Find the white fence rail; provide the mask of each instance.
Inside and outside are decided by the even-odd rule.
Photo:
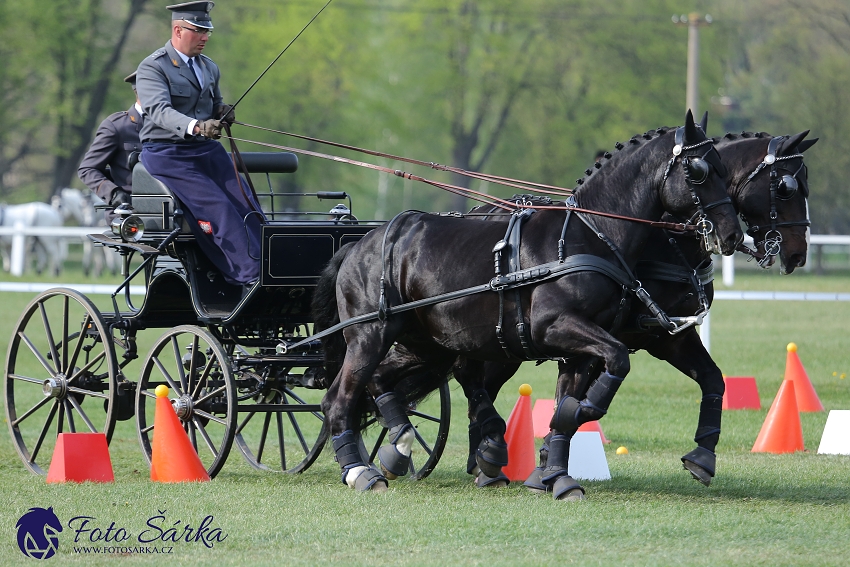
[[[12,227],[0,227],[0,237],[9,236],[12,240],[10,254],[10,273],[15,276],[19,276],[23,274],[26,258],[25,242],[27,236],[38,236],[62,238],[68,240],[84,240],[86,236],[106,229],[102,227],[26,227],[19,224]]]

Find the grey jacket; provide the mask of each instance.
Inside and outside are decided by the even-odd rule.
[[[145,119],[139,115],[134,105],[129,110],[112,114],[102,121],[96,133],[94,140],[84,157],[78,169],[79,178],[106,203],[110,203],[113,192],[118,186],[131,193],[132,183],[132,175],[128,165],[128,159],[131,152],[141,150],[140,131]]]
[[[219,87],[220,71],[212,60],[202,54],[198,57],[204,76],[204,86],[202,90],[196,76],[169,42],[145,59],[138,65],[136,88],[146,119],[140,135],[142,141],[165,141],[182,142],[205,141],[203,136],[191,136],[186,134],[189,123],[194,119],[201,121],[213,118],[215,109],[223,103]]]

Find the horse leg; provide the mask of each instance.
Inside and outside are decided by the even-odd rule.
[[[332,445],[342,472],[341,479],[344,484],[359,491],[385,491],[388,486],[388,481],[381,472],[368,464],[361,451],[361,443],[356,433],[357,411],[368,384],[380,362],[388,351],[392,341],[380,326],[374,324],[345,333],[347,349],[338,377],[332,383],[322,401],[322,408],[332,436]]]
[[[582,318],[563,314],[552,324],[540,330],[545,344],[560,347],[568,352],[600,358],[605,362],[605,370],[592,381],[581,401],[572,395],[566,395],[559,401],[550,424],[552,430],[546,466],[541,479],[542,483],[552,487],[553,497],[558,500],[575,500],[584,498],[584,489],[568,474],[569,444],[578,427],[585,422],[597,420],[606,414],[612,400],[630,369],[628,348],[599,326]]]
[[[574,357],[568,360],[563,360],[558,362],[559,374],[556,385],[555,401],[557,403],[566,396],[577,398],[585,396],[590,382],[598,376],[601,366],[601,360],[594,357]],[[549,452],[549,444],[554,433],[551,429],[545,437],[539,452],[539,465],[532,472],[523,484],[532,492],[546,492],[551,490],[551,486],[543,483],[544,471],[548,464]]]
[[[390,480],[406,475],[410,467],[412,447],[415,440],[415,432],[407,414],[408,404],[410,397],[405,390],[422,393],[431,391],[447,379],[453,358],[444,359],[417,355],[402,345],[397,345],[379,365],[368,386],[385,426],[389,430],[387,443],[380,448],[377,455],[384,475]]]
[[[669,363],[698,384],[702,394],[698,423],[694,439],[698,446],[692,451],[682,457],[683,466],[702,484],[709,486],[716,469],[716,455],[715,451],[721,432],[722,400],[725,389],[722,373],[706,350],[696,331],[691,329],[668,340],[655,342],[647,351],[654,356]]]

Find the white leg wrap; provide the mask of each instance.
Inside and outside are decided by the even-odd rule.
[[[364,466],[360,465],[352,468],[347,471],[345,478],[345,482],[350,488],[354,489],[356,480],[364,471],[368,470],[368,466]]]
[[[410,456],[412,450],[412,446],[415,439],[415,434],[413,428],[407,428],[407,430],[394,441],[397,451],[406,457]]]

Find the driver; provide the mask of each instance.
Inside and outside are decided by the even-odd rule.
[[[166,44],[142,61],[137,70],[137,92],[147,118],[140,135],[143,145],[141,160],[148,172],[172,190],[184,205],[184,214],[200,247],[229,283],[250,286],[258,281],[261,225],[265,219],[257,202],[237,179],[230,157],[219,142],[223,122],[231,123],[235,118],[230,106],[222,103],[219,67],[202,53],[213,29],[209,13],[215,3],[203,1],[166,6],[172,13],[171,38]]]

